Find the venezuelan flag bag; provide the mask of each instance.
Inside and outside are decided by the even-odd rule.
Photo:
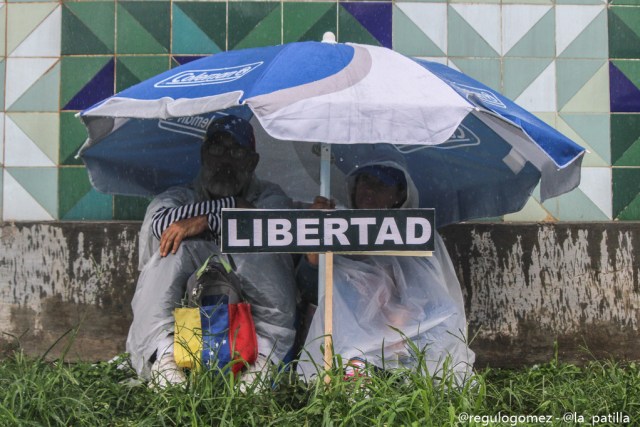
[[[246,364],[253,364],[257,356],[257,340],[250,305],[241,299],[241,281],[233,271],[232,263],[220,254],[211,256],[190,278],[187,284],[187,307],[175,309],[174,353],[176,362],[180,367],[195,370],[211,368],[230,369],[235,375],[242,370]]]

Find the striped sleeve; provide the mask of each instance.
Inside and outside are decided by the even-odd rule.
[[[219,226],[221,210],[224,208],[235,208],[235,201],[234,197],[226,197],[221,199],[209,200],[197,203],[189,204],[173,208],[166,207],[158,209],[153,215],[152,224],[152,231],[155,237],[159,239],[164,231],[173,223],[181,220],[198,216],[207,215],[208,224],[211,231],[217,236],[220,230]]]

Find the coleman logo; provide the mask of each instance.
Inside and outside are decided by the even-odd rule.
[[[248,64],[225,68],[201,70],[189,70],[183,71],[154,84],[155,88],[170,88],[179,87],[200,86],[227,83],[240,79],[264,63],[258,62],[256,63]]]

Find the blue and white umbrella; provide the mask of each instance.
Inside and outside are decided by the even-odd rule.
[[[332,144],[335,170],[346,171],[389,149],[389,155],[404,155],[419,190],[422,207],[436,207],[438,225],[475,218],[499,216],[522,208],[539,181],[542,200],[564,193],[579,185],[581,161],[585,150],[500,94],[465,75],[440,64],[409,58],[386,48],[355,44],[303,42],[268,47],[225,52],[182,65],[134,86],[79,113],[90,135],[78,154],[86,164],[93,186],[100,191],[113,194],[152,195],[174,185],[189,183],[199,169],[199,146],[205,129],[214,115],[232,112],[256,119],[266,134],[278,142],[269,145],[279,154],[275,157],[258,144],[262,158],[259,171],[295,197],[304,189],[308,198],[318,191],[310,191],[291,175],[296,170],[307,171],[317,143]]]

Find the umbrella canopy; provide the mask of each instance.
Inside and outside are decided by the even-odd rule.
[[[335,169],[345,172],[385,153],[404,158],[420,190],[421,207],[436,207],[439,225],[474,218],[500,215],[520,210],[539,181],[541,199],[557,196],[578,186],[584,149],[495,91],[465,75],[440,64],[409,58],[386,48],[354,44],[302,42],[269,47],[224,52],[177,67],[119,93],[79,113],[90,135],[78,154],[85,162],[94,188],[110,194],[153,195],[171,186],[191,182],[199,167],[199,147],[204,131],[215,114],[232,112],[247,117],[253,115],[267,135],[279,143],[257,148],[262,156],[259,173],[279,183],[295,197],[303,180],[292,180],[290,175],[296,168],[315,178],[317,174],[310,165],[319,142],[336,144],[333,155]]]

